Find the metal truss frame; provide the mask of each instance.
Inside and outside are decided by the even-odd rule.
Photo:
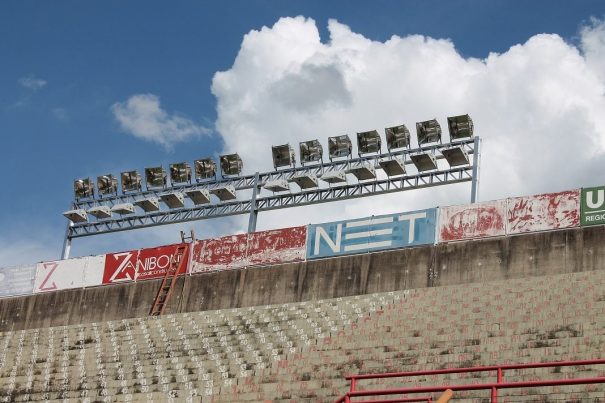
[[[237,190],[252,189],[252,196],[243,200],[237,200],[136,214],[75,224],[70,222],[66,230],[62,258],[68,257],[72,239],[102,234],[205,219],[245,214],[250,214],[249,231],[255,231],[258,212],[350,199],[449,184],[471,181],[471,202],[476,202],[478,191],[480,141],[479,137],[446,144],[437,144],[415,149],[405,149],[394,152],[317,164],[243,176],[176,186],[158,190],[149,190],[133,193],[86,200],[75,200],[72,205],[72,209],[87,209],[102,205],[111,206],[123,203],[132,203],[150,197],[159,197],[163,194],[171,192],[182,192],[198,189],[209,189],[230,185]],[[386,159],[401,158],[407,166],[411,163],[409,155],[422,152],[432,152],[438,160],[444,158],[438,151],[453,146],[462,147],[469,155],[473,154],[472,163],[464,166],[400,176],[369,180],[309,189],[298,192],[282,192],[259,198],[258,192],[267,182],[282,179],[288,180],[295,175],[312,174],[319,178],[326,173],[342,170],[346,171],[360,164],[368,164],[379,168],[379,162]]]

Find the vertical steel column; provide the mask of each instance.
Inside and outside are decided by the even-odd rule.
[[[61,258],[62,259],[68,259],[69,257],[71,246],[72,240],[70,236],[69,235],[71,226],[73,226],[73,222],[69,221],[67,226],[66,229],[64,241],[62,249]]]
[[[478,136],[474,138],[473,163],[472,177],[471,194],[471,203],[477,203],[479,196],[479,191],[480,159],[480,148],[481,140]]]
[[[258,190],[259,174],[257,171],[255,174],[253,190],[251,201],[250,216],[249,218],[248,233],[252,233],[256,230],[256,226],[258,213],[256,199]]]

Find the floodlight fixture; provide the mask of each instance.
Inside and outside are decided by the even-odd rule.
[[[137,170],[133,171],[122,172],[121,175],[122,193],[125,193],[135,191],[142,191],[142,184],[141,177]]]
[[[134,204],[138,206],[144,210],[146,212],[150,212],[159,211],[160,209],[159,201],[157,197],[149,197],[139,200],[137,200]]]
[[[352,149],[352,144],[350,139],[348,135],[340,135],[342,136],[329,137],[328,142],[328,151],[331,162],[333,158],[344,157],[351,157]]]
[[[186,193],[188,197],[192,200],[192,202],[196,205],[206,204],[210,202],[210,194],[208,190],[206,189],[196,189],[192,190],[187,190]]]
[[[192,172],[191,167],[187,162],[182,162],[178,163],[174,163],[169,165],[171,181],[172,185],[183,183],[191,183],[192,176]]]
[[[465,138],[469,138],[473,136],[473,122],[469,115],[465,114],[466,115],[462,115],[450,117],[447,118],[448,123],[448,127],[451,141]]]
[[[428,143],[441,142],[441,127],[436,119],[416,123],[416,127],[418,143],[420,147],[423,145]]]
[[[70,210],[63,213],[64,216],[74,223],[78,223],[85,222],[88,220],[87,216],[87,212],[83,209],[76,209],[74,210]]]
[[[380,153],[381,149],[381,138],[376,130],[369,131],[357,133],[358,154],[361,156],[361,154],[372,153]]]
[[[83,179],[78,179],[74,181],[74,192],[76,200],[92,197],[94,196],[94,188],[93,183],[91,178],[81,178]]]
[[[387,148],[389,152],[393,149],[406,148],[410,148],[410,133],[407,127],[403,124],[401,125],[385,128],[385,133],[387,144]]]
[[[373,165],[365,163],[360,163],[354,165],[349,168],[348,172],[354,175],[358,180],[362,180],[375,179],[376,175],[375,167]]]
[[[430,152],[422,152],[420,153],[410,155],[410,158],[417,169],[419,173],[420,172],[428,171],[437,169],[437,162],[434,154]]]
[[[107,206],[98,206],[88,209],[88,213],[92,215],[98,219],[101,219],[110,218],[112,214],[109,207]]]
[[[404,160],[400,158],[395,157],[395,158],[386,159],[379,161],[379,164],[388,177],[392,176],[403,175],[406,173],[405,164]]]
[[[288,166],[295,167],[295,153],[293,148],[288,144],[283,144],[285,145],[272,146],[272,156],[275,170],[280,167]]]
[[[333,171],[323,174],[321,177],[322,180],[330,184],[337,183],[345,183],[347,182],[346,173],[344,170],[339,170],[337,171]]]
[[[210,193],[213,194],[218,197],[221,201],[232,200],[236,199],[236,191],[233,185],[220,185],[210,190]]]
[[[162,166],[153,167],[145,168],[145,173],[146,185],[148,190],[154,188],[164,188],[167,183],[167,176],[165,171]]]
[[[113,195],[117,194],[118,186],[117,182],[117,178],[110,174],[105,175],[97,176],[97,188],[99,196],[108,195]]]
[[[312,173],[300,173],[292,176],[288,181],[296,183],[301,189],[316,188],[318,187],[318,179],[316,175]]]
[[[195,175],[196,181],[199,181],[212,178],[216,179],[216,175],[217,169],[215,161],[211,158],[206,158],[202,159],[194,160]]]
[[[317,139],[313,140],[305,141],[299,143],[300,154],[301,166],[305,163],[320,161],[323,161],[323,148],[319,141]]]
[[[221,170],[222,176],[232,176],[239,175],[241,172],[243,167],[243,163],[239,155],[236,152],[235,154],[221,155],[220,160]]]
[[[440,151],[448,163],[452,167],[470,164],[469,163],[469,157],[467,151],[461,147],[451,147]]]
[[[171,193],[166,193],[161,195],[160,197],[163,202],[171,209],[184,207],[184,194],[180,192],[169,192]]]
[[[268,190],[273,192],[277,192],[286,191],[290,189],[289,184],[285,179],[277,179],[279,180],[269,181],[265,183],[264,188]]]
[[[111,209],[111,211],[122,215],[131,214],[135,213],[134,205],[131,203],[125,203],[121,204],[118,204],[114,205]]]

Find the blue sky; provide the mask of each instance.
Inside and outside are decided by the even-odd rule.
[[[356,35],[382,45],[394,35],[404,38],[414,35],[446,40],[453,50],[472,69],[476,58],[489,68],[489,53],[514,57],[514,45],[527,44],[522,50],[545,59],[541,51],[551,45],[553,52],[579,53],[589,69],[601,62],[599,25],[605,15],[604,1],[331,1],[251,1],[205,2],[114,1],[94,2],[66,1],[5,1],[0,4],[0,163],[5,182],[0,197],[0,266],[31,262],[58,257],[67,220],[60,214],[70,206],[73,179],[161,164],[195,159],[233,147],[229,139],[237,138],[228,116],[242,112],[239,105],[229,101],[234,94],[219,79],[212,85],[216,72],[225,71],[249,84],[244,61],[236,70],[234,63],[263,47],[258,43],[242,53],[244,35],[266,26],[270,35],[279,31],[271,28],[283,17],[303,16],[309,20],[292,23],[293,30],[314,25],[325,45],[341,25]],[[152,94],[169,118],[179,117],[195,128],[196,134],[186,136],[186,140],[170,142],[170,147],[140,138],[116,118],[115,104],[124,106],[135,95]],[[78,240],[73,244],[75,256],[176,241],[180,227]],[[487,189],[487,198],[593,184],[576,173],[542,188],[537,178],[533,186],[512,186],[504,193]],[[201,235],[221,235],[241,230],[241,221],[220,220],[216,226],[194,225]],[[556,34],[563,42],[547,41],[533,46],[529,39],[543,33]],[[596,71],[595,83],[569,83],[575,88],[592,88],[604,82]],[[274,216],[264,227],[284,226],[284,216]],[[348,214],[375,213],[363,205],[349,209]],[[412,207],[434,205],[429,197],[408,204]],[[575,64],[563,73],[572,75],[575,67],[581,76],[584,67]],[[597,90],[594,102],[587,97],[589,111],[600,101]],[[586,124],[600,133],[600,124],[588,119]],[[253,117],[254,130],[260,130],[259,119],[267,117]],[[330,18],[341,24],[330,30]],[[588,37],[596,50],[588,51]],[[600,145],[595,163],[600,162]],[[225,112],[217,114],[219,103]],[[553,82],[560,70],[552,72]],[[528,106],[536,103],[528,97]],[[456,196],[453,202],[465,202]],[[549,83],[542,90],[551,91]]]

